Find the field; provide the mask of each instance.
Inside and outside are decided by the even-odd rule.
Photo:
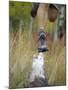
[[[9,46],[10,51],[9,54],[10,56],[9,57],[10,61],[9,59],[10,69],[9,67],[10,73],[9,73],[10,75],[9,79],[10,81],[10,88],[18,88],[23,87],[27,85],[29,75],[31,70],[32,58],[35,53],[37,53],[37,41],[34,35],[33,37],[33,34],[30,34],[29,36],[29,32],[25,30],[25,32],[24,30],[21,34],[19,31],[14,35],[13,33],[10,33]],[[66,84],[66,68],[65,53],[65,46],[62,44],[64,43],[63,40],[59,41],[59,40],[55,43],[48,39],[47,42],[49,51],[45,53],[44,52],[45,58],[45,74],[48,80],[48,82],[49,86],[64,85]]]

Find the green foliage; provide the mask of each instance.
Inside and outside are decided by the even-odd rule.
[[[13,28],[15,27],[16,28],[17,27],[18,28],[20,20],[22,20],[25,26],[27,23],[27,21],[29,25],[30,17],[31,6],[32,4],[28,2],[19,2],[13,1],[9,1],[9,12],[10,24],[12,20]]]

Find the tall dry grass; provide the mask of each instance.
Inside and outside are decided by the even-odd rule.
[[[10,46],[9,44],[10,48],[10,55],[9,59],[10,59],[9,65],[10,63],[10,69],[9,67],[10,73],[9,72],[10,76],[9,78],[10,82],[10,88],[15,88],[24,87],[27,83],[29,75],[31,70],[31,66],[33,54],[37,53],[37,42],[35,41],[35,37],[31,35],[29,35],[29,32],[25,30],[26,31],[22,31],[24,32],[20,34],[19,33],[18,31],[17,33],[14,37],[12,33],[10,33],[10,41],[9,39]],[[65,85],[65,65],[66,67],[65,58],[65,47],[62,45],[63,44],[59,42],[55,43],[48,41],[48,45],[49,51],[47,53],[43,53],[45,54],[45,74],[48,80],[48,84],[51,85]]]

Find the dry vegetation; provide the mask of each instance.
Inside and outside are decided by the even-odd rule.
[[[13,36],[12,32],[11,34],[10,32],[10,41],[9,39],[10,43],[9,41],[10,45],[10,63],[9,61],[10,65],[10,88],[15,88],[24,87],[24,85],[26,85],[28,80],[29,74],[31,70],[31,68],[32,58],[33,54],[37,53],[37,42],[35,40],[35,36],[34,38],[31,34],[30,36],[28,30],[26,34],[26,31],[25,31],[19,35],[19,32],[17,32],[17,34]],[[66,65],[65,60],[65,48],[62,43],[63,43],[63,40],[61,44],[61,42],[58,41],[56,44],[49,41],[48,42],[48,46],[49,50],[47,53],[43,53],[45,54],[45,74],[48,80],[49,85],[65,85],[65,65],[66,67],[65,63]]]

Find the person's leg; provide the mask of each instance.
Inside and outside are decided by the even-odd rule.
[[[37,11],[37,19],[38,25],[38,29],[43,28],[44,28],[44,27],[46,24],[48,11],[48,4],[39,4],[39,7]]]
[[[48,4],[40,4],[38,10],[37,11],[37,15],[38,29],[39,38],[38,43],[38,51],[40,52],[44,52],[48,50],[46,44],[46,36],[44,30],[44,28],[47,22],[47,18],[48,8]]]

